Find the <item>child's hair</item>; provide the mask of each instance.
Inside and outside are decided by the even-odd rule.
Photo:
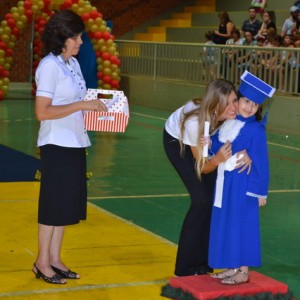
[[[209,31],[205,33],[205,38],[208,40],[212,40],[214,36],[214,35],[213,31]]]
[[[263,106],[261,105],[259,105],[259,107],[255,115],[257,121],[261,121],[262,119],[262,114]],[[246,98],[238,91],[237,90],[237,94],[239,101],[240,99],[241,98]]]

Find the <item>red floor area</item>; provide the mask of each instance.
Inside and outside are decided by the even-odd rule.
[[[214,279],[207,275],[199,276],[195,276],[175,277],[170,279],[170,285],[175,288],[181,288],[183,291],[191,293],[196,299],[203,300],[215,299],[219,297],[226,297],[240,295],[253,295],[266,292],[274,294],[286,294],[288,291],[288,285],[254,271],[251,272],[250,282],[246,284],[234,285],[225,285],[221,283],[219,279]]]

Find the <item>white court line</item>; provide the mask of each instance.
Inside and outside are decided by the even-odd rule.
[[[271,142],[267,142],[267,144],[274,146],[280,147],[293,150],[300,151],[300,148],[296,147],[287,146],[282,144],[273,143]],[[162,118],[154,116],[143,114],[131,112],[131,114],[142,116],[154,119],[162,120],[166,121],[166,118]]]
[[[183,197],[189,197],[189,194],[169,194],[149,195],[141,195],[121,196],[123,195],[115,196],[104,196],[88,197],[88,200],[92,201],[95,200],[116,199],[131,199],[152,198],[162,198]],[[0,198],[0,203],[24,202],[29,202],[36,201],[39,199],[38,198],[34,198],[32,199],[12,200],[1,200]],[[299,193],[300,189],[295,189],[293,190],[270,190],[269,193]]]
[[[106,196],[92,197],[88,197],[88,200],[95,200],[114,199],[131,199],[150,198],[163,198],[182,197],[189,197],[189,194],[183,193],[185,194],[170,194],[150,195],[142,195],[122,196]],[[300,189],[296,189],[292,190],[270,190],[269,193],[299,193],[300,191]]]
[[[143,114],[132,112],[131,113],[131,114],[136,115],[142,116],[150,118],[155,119],[166,121],[166,118],[162,118],[154,116]]]
[[[0,293],[0,297],[26,296],[30,295],[39,294],[49,294],[65,292],[83,291],[90,290],[105,289],[109,289],[127,287],[136,287],[152,285],[160,285],[169,283],[169,280],[156,280],[152,281],[138,282],[114,283],[109,284],[93,285],[87,285],[75,287],[66,288],[62,288],[46,289],[40,290],[22,291],[6,293]]]

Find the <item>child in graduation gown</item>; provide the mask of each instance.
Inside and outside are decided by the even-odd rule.
[[[235,170],[237,155],[233,155],[229,160],[218,165],[218,175],[216,184],[214,204],[212,214],[209,248],[209,264],[212,268],[225,269],[223,272],[212,274],[211,277],[220,279],[223,284],[237,284],[249,282],[249,267],[259,267],[261,263],[259,217],[259,206],[265,206],[268,192],[269,176],[269,169],[266,131],[264,122],[260,122],[261,118],[262,103],[276,90],[247,71],[241,77],[242,82],[239,88],[238,115],[235,120],[226,120],[217,132],[211,138],[211,152],[215,154],[226,141],[232,142],[232,154],[236,153],[245,148],[252,161],[250,172],[239,173],[239,168]]]

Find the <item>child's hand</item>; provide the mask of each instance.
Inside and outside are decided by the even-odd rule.
[[[258,199],[259,203],[259,207],[263,206],[267,206],[266,205],[267,200],[264,198],[260,198]]]

